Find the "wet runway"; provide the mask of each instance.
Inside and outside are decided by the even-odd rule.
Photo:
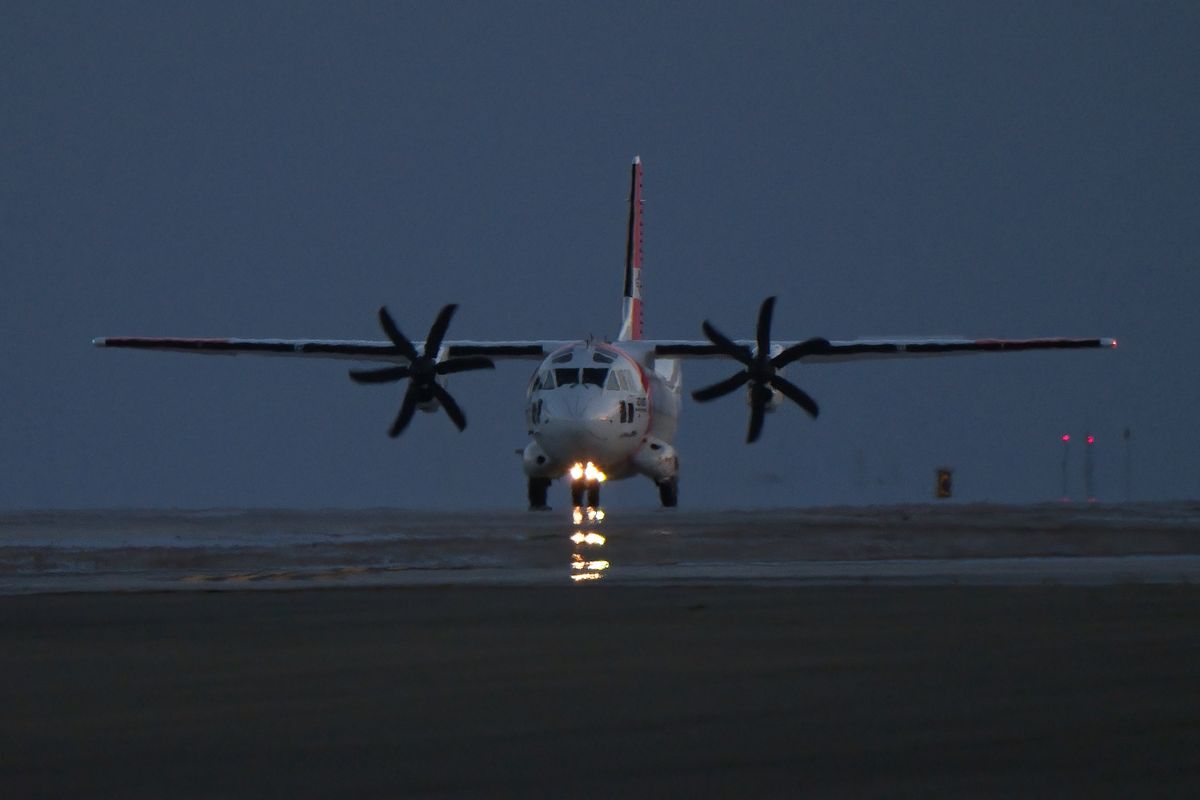
[[[986,585],[1160,583],[1200,583],[1200,504],[1179,503],[1115,506],[1049,504],[1030,506],[946,505],[716,512],[608,510],[603,519],[574,521],[570,512],[417,512],[389,509],[306,511],[261,510],[32,512],[0,514],[0,594],[88,591],[420,586],[461,584],[537,586],[567,582],[642,585],[729,583],[784,585]]]
[[[13,797],[521,797],[563,794],[574,797],[1030,797],[1195,797],[1200,790],[1200,692],[1200,589],[1197,505],[1149,506],[941,506],[670,513],[610,510],[601,524],[575,526],[567,513],[440,514],[392,510],[10,513],[0,517],[0,785]]]

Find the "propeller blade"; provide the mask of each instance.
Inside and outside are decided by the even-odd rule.
[[[403,430],[407,427],[413,416],[417,405],[417,396],[411,384],[406,392],[399,412],[393,424],[389,430],[388,435],[393,438],[398,437]]]
[[[757,351],[760,357],[770,354],[770,332],[774,305],[776,299],[773,295],[764,300],[760,308],[757,327]]]
[[[382,327],[388,337],[397,348],[399,352],[411,361],[416,359],[419,355],[411,342],[399,329],[384,305],[379,310],[379,319]]]
[[[481,356],[467,356],[448,359],[437,364],[436,371],[438,375],[445,375],[472,370],[485,369],[495,369],[495,364],[491,359]]]
[[[772,325],[776,296],[768,296],[761,304],[757,320],[755,346],[753,350],[728,338],[707,320],[702,325],[704,333],[719,352],[740,361],[746,369],[720,382],[692,391],[693,398],[701,403],[723,396],[749,383],[750,418],[747,439],[748,444],[757,441],[762,432],[766,412],[773,399],[773,391],[777,391],[798,405],[815,419],[819,414],[819,407],[815,400],[796,385],[777,374],[777,370],[807,355],[830,352],[832,344],[826,339],[814,337],[784,349],[774,358],[770,357]]]
[[[409,377],[410,369],[406,365],[367,370],[349,370],[349,376],[354,382],[362,384],[372,384],[398,381]]]
[[[742,371],[722,381],[692,392],[692,397],[699,402],[706,402],[725,395],[739,388],[749,381],[750,377],[748,372]]]
[[[702,324],[702,328],[707,338],[723,353],[739,361],[747,366],[752,365],[753,359],[749,349],[736,343],[717,330],[709,321],[705,320]]]
[[[442,308],[430,329],[427,339],[424,345],[424,354],[432,358],[436,358],[449,324],[457,308],[457,304],[448,304]]]
[[[766,405],[768,394],[764,388],[756,385],[751,391],[751,414],[747,439],[747,443],[753,443],[759,438],[763,425]]]
[[[430,388],[442,407],[460,431],[464,430],[467,424],[465,416],[461,409],[451,395],[439,384],[433,383]]]
[[[776,368],[781,368],[803,357],[827,351],[831,346],[829,340],[819,337],[814,337],[785,349],[771,361]]]
[[[815,419],[819,414],[819,407],[813,398],[797,386],[781,376],[775,376],[770,380],[770,385],[801,407]]]

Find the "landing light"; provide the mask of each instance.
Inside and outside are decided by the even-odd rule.
[[[607,476],[590,461],[585,464],[577,463],[570,468],[568,472],[572,480],[580,480],[582,477],[588,481],[604,482]]]

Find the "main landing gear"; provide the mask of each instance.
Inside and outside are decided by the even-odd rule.
[[[598,508],[600,481],[593,479],[580,478],[572,480],[570,486],[572,506],[578,508],[587,507]],[[527,484],[528,490],[529,510],[534,511],[550,510],[548,503],[548,491],[552,481],[547,478],[530,477]]]
[[[600,486],[606,478],[605,474],[590,463],[586,467],[578,465],[569,471],[571,500],[572,507],[576,509],[600,509]],[[529,477],[527,482],[529,506],[530,511],[550,510],[547,501],[552,479],[541,477]],[[662,507],[673,508],[678,504],[678,476],[656,482]]]
[[[539,511],[550,510],[547,501],[548,490],[552,482],[550,478],[533,477],[528,478],[528,489],[529,509],[532,511]]]
[[[678,477],[672,477],[663,481],[657,483],[659,491],[661,505],[665,508],[673,508],[677,506],[678,498]]]

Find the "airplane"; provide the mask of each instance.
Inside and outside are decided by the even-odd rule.
[[[386,366],[349,370],[350,379],[360,384],[407,383],[400,408],[387,434],[395,439],[407,428],[416,413],[443,410],[461,432],[467,425],[466,415],[445,386],[448,375],[495,367],[497,360],[523,360],[539,362],[527,384],[525,414],[530,441],[521,452],[530,510],[547,508],[548,491],[554,481],[568,476],[574,509],[599,509],[601,483],[640,475],[656,483],[663,508],[678,505],[679,459],[674,446],[683,389],[681,361],[693,359],[731,359],[738,370],[728,378],[690,393],[697,402],[708,402],[744,388],[749,406],[748,444],[759,440],[766,416],[788,399],[815,419],[819,413],[817,401],[783,374],[790,365],[1035,350],[1116,348],[1112,338],[967,339],[952,338],[886,338],[834,341],[816,336],[802,340],[775,340],[771,331],[776,298],[768,296],[759,307],[755,339],[731,339],[708,320],[701,323],[705,340],[649,339],[643,336],[642,272],[643,268],[643,168],[639,157],[632,160],[621,323],[615,339],[478,341],[445,339],[457,305],[443,306],[422,342],[405,335],[384,305],[377,314],[386,340],[371,340],[107,337],[92,340],[98,347],[160,350],[202,354],[283,356],[380,362]]]

